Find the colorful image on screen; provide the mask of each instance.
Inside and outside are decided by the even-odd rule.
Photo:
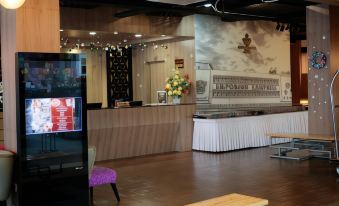
[[[82,122],[81,111],[82,99],[79,97],[68,97],[64,98],[47,98],[27,99],[25,100],[26,116],[26,135],[63,132],[82,131]]]

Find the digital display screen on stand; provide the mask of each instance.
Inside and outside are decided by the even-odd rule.
[[[20,94],[21,138],[22,155],[28,160],[32,160],[69,155],[81,155],[84,149],[84,142],[87,142],[87,136],[84,130],[86,126],[84,118],[84,106],[86,103],[86,94],[84,74],[84,70],[85,61],[82,60],[80,55],[74,54],[51,54],[29,53],[18,53],[18,61],[20,85],[19,86]]]
[[[49,98],[27,99],[25,100],[26,114],[26,135],[52,133],[81,131],[82,129],[81,115],[82,97],[67,97],[65,98]]]
[[[16,57],[17,62],[16,66],[19,79],[17,86],[19,100],[18,111],[19,128],[18,133],[18,162],[20,169],[18,169],[18,176],[19,205],[88,205],[88,186],[87,153],[88,149],[87,140],[86,85],[86,60],[84,56],[77,54],[39,53],[31,53],[19,52]]]

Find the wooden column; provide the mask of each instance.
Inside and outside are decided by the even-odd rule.
[[[17,76],[15,73],[15,52],[60,52],[60,15],[59,0],[27,0],[22,7],[16,10],[8,10],[2,7],[1,10],[1,35],[2,73],[4,88],[4,138],[6,147],[14,151],[17,151],[17,123],[16,114],[17,110],[16,106],[18,98],[17,99],[16,88]]]
[[[339,8],[326,5],[320,5],[318,6],[309,6],[307,9],[307,28],[308,56],[310,60],[313,52],[318,51],[323,52],[327,57],[327,64],[325,68],[319,70],[312,68],[311,63],[309,63],[308,87],[309,101],[309,134],[333,135],[332,117],[330,101],[330,84],[334,73],[339,67],[338,57],[339,57],[338,51],[339,47],[339,33],[338,28],[339,20],[338,16]],[[336,84],[336,91],[339,92],[339,86]],[[337,104],[339,104],[338,97]]]
[[[291,76],[292,94],[292,104],[294,105],[298,105],[300,104],[301,94],[301,60],[300,56],[301,50],[301,41],[297,41],[293,43],[292,42],[290,47],[291,65]]]

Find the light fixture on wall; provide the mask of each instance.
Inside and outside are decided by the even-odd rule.
[[[22,6],[25,2],[25,0],[0,0],[0,4],[7,9],[16,9]]]

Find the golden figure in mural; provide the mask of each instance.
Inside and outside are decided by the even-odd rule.
[[[238,46],[239,49],[243,49],[244,50],[243,53],[248,54],[252,53],[251,52],[251,50],[256,50],[256,47],[251,47],[250,45],[252,41],[252,40],[253,39],[249,38],[249,34],[246,33],[244,38],[242,40],[244,44],[244,46]]]

